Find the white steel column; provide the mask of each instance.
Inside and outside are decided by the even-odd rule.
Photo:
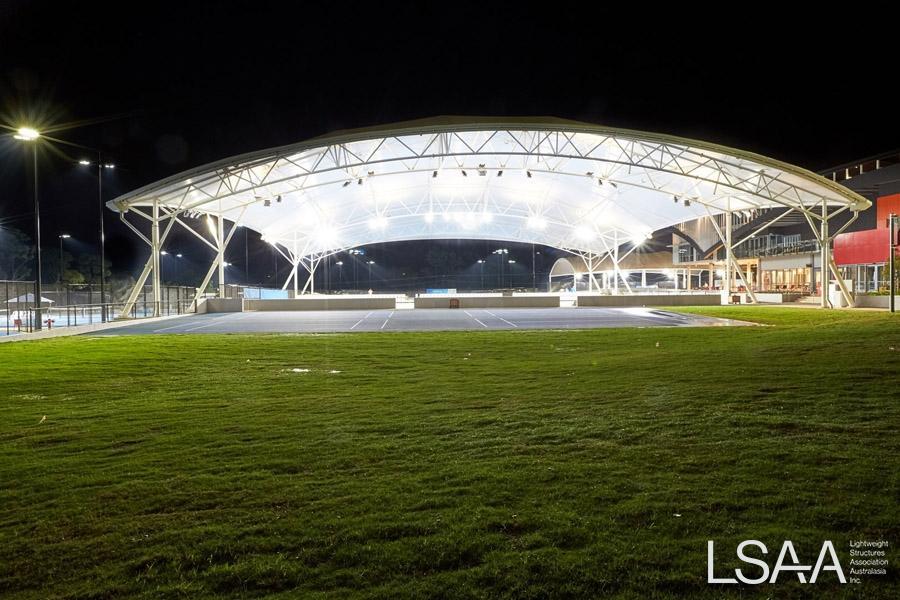
[[[594,278],[593,273],[594,269],[593,264],[593,255],[589,254],[587,257],[588,273],[589,273],[588,280],[588,292],[593,292],[593,280]]]
[[[730,303],[730,296],[732,288],[732,262],[733,258],[732,253],[732,213],[730,209],[730,198],[728,204],[728,211],[724,213],[726,221],[725,243],[726,249],[726,268],[724,278],[723,286],[728,296],[728,303]]]
[[[822,200],[822,208],[820,238],[820,263],[821,267],[820,271],[821,299],[821,308],[830,308],[831,306],[828,296],[828,283],[830,279],[828,275],[831,261],[829,233],[826,202]]]
[[[619,268],[619,252],[618,231],[614,231],[614,238],[613,259],[615,268],[614,271],[614,295],[618,295],[619,291],[619,280],[621,276]]]
[[[217,221],[216,236],[217,249],[218,277],[219,288],[218,295],[221,298],[225,298],[226,293],[225,286],[225,265],[224,254],[225,250],[224,237],[224,220],[221,215],[216,217]]]
[[[647,287],[646,278],[646,269],[642,269],[641,272],[641,285],[642,289]]]
[[[153,312],[153,316],[160,316],[161,291],[160,270],[160,254],[161,250],[160,245],[159,222],[159,204],[158,199],[154,199],[152,210],[151,237],[151,250],[153,259],[152,270],[153,277],[152,282],[152,289],[154,305]]]
[[[294,298],[298,297],[299,289],[299,266],[302,259],[298,254],[297,239],[297,234],[294,235],[293,254],[293,284]]]

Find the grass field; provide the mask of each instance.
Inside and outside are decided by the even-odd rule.
[[[900,320],[886,313],[727,307],[694,311],[761,322],[767,327],[267,336],[161,336],[60,339],[0,345],[0,596],[13,598],[216,597],[517,597],[721,597],[900,598],[899,564],[860,585],[837,586],[829,572],[814,586],[801,586],[786,572],[775,586],[713,586],[706,584],[706,541],[716,540],[720,576],[739,566],[733,558],[736,542],[752,538],[767,542],[771,566],[784,539],[793,539],[804,565],[814,562],[823,540],[833,540],[846,570],[847,544],[852,539],[900,541]]]

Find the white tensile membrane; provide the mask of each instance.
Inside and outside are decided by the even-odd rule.
[[[383,128],[342,132],[295,145],[233,157],[180,174],[117,198],[108,205],[123,214],[136,209],[153,221],[149,208],[156,206],[160,226],[172,219],[187,227],[191,217],[207,215],[256,230],[293,264],[311,271],[319,259],[337,251],[377,242],[442,239],[483,239],[541,244],[597,257],[610,252],[613,245],[644,240],[654,231],[688,221],[727,212],[789,208],[816,220],[825,212],[857,211],[868,207],[868,201],[841,186],[802,169],[753,154],[696,141],[554,119],[524,119],[502,122],[474,119],[450,118],[407,123]],[[210,227],[221,255],[229,227]]]

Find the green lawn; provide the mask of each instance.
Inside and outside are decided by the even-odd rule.
[[[775,586],[711,586],[706,583],[706,541],[716,540],[720,576],[733,569],[735,543],[752,538],[766,542],[771,566],[784,538],[793,540],[805,565],[814,562],[823,539],[834,540],[846,571],[848,539],[886,539],[900,545],[900,318],[885,313],[726,307],[695,311],[768,323],[767,327],[257,336],[191,335],[60,339],[0,345],[0,596],[13,598],[234,597],[558,597],[900,597],[899,564],[861,585],[838,586],[827,571],[815,586],[801,586],[786,572]]]

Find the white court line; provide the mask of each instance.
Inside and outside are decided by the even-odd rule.
[[[194,321],[164,328],[153,330],[153,333],[157,333],[166,331],[182,327],[187,327],[197,322],[196,320]],[[212,318],[212,321],[215,322],[233,316],[229,313],[218,317]],[[204,327],[215,323],[209,323],[209,324],[201,326]],[[190,329],[185,329],[185,331],[190,331],[194,329],[194,328]]]
[[[384,329],[391,317],[394,313],[394,311],[391,311],[387,318],[385,320],[381,327],[381,329]]]
[[[487,325],[486,325],[481,321],[475,317],[470,313],[466,310],[464,310],[465,314],[467,314],[467,315],[485,328],[487,328]]]
[[[371,311],[364,317],[354,324],[350,329],[351,330],[355,329],[355,328],[370,316],[375,311]]]
[[[235,317],[233,312],[220,317],[214,318],[211,322],[201,325],[194,327],[189,328],[184,330],[184,332],[188,332],[207,327],[213,326],[218,324],[218,322],[227,319],[232,318],[232,320],[238,320],[245,317],[250,313],[242,313]]]
[[[519,327],[515,324],[499,316],[488,310],[485,310],[488,314],[510,325],[515,328]]]
[[[188,326],[192,324],[197,321],[190,321],[192,322],[178,324],[178,325],[167,327],[159,329],[153,330],[153,333],[158,333],[170,330]]]

